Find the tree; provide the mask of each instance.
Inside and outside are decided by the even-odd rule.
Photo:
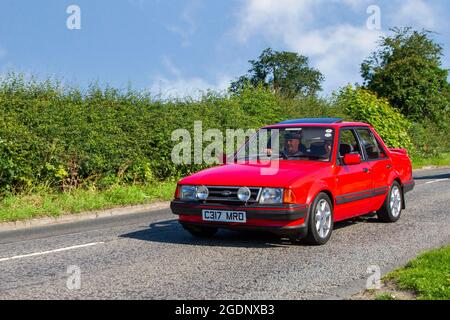
[[[450,94],[450,86],[447,80],[449,70],[443,69],[441,59],[443,55],[443,48],[431,39],[429,31],[414,31],[410,28],[394,28],[392,36],[383,37],[380,42],[380,48],[361,64],[361,72],[365,87],[376,93],[381,97],[387,98],[392,105],[401,111],[404,115],[413,120],[428,118],[436,122],[444,123],[448,121]]]
[[[241,77],[230,85],[230,91],[236,93],[240,92],[244,87],[249,86],[257,87],[261,85],[277,93],[289,98],[294,98],[300,96],[315,96],[321,89],[321,83],[324,79],[323,75],[316,69],[309,67],[307,57],[291,52],[284,52],[273,51],[269,48],[264,50],[257,60],[250,60],[251,67],[247,74]]]
[[[376,94],[371,91],[361,87],[354,88],[350,85],[341,89],[335,96],[335,104],[343,110],[349,116],[351,120],[369,123],[376,129],[388,147],[399,148],[406,148],[410,151],[413,151],[413,144],[409,136],[408,131],[411,126],[410,122],[401,112],[390,105],[387,99],[383,98],[379,98]]]

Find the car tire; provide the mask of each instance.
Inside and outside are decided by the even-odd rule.
[[[307,244],[314,245],[323,245],[327,243],[331,237],[334,225],[333,203],[330,198],[326,193],[319,193],[314,200],[312,204],[309,209],[308,218],[308,234],[304,240]]]
[[[218,230],[219,229],[210,227],[192,226],[184,226],[183,224],[183,228],[188,231],[191,235],[197,238],[210,238],[214,236],[217,232]]]
[[[395,223],[400,219],[403,205],[403,194],[402,189],[400,185],[397,181],[394,181],[385,200],[381,209],[377,213],[378,219],[383,222],[391,223]]]

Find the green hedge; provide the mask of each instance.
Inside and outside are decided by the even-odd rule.
[[[342,117],[348,120],[368,121],[374,125],[389,145],[393,147],[407,147],[411,145],[411,135],[417,150],[427,155],[449,149],[442,141],[446,131],[434,128],[432,124],[410,124],[384,101],[367,91],[349,88],[343,90],[336,99],[307,98],[301,99],[287,99],[276,95],[264,88],[246,88],[238,95],[208,92],[199,100],[188,99],[166,100],[156,99],[146,92],[128,91],[93,86],[85,91],[65,87],[56,81],[25,80],[22,76],[10,75],[0,81],[0,194],[22,191],[42,187],[64,190],[82,187],[104,188],[121,183],[130,184],[151,184],[157,181],[170,179],[174,180],[204,168],[207,164],[197,165],[174,165],[171,160],[171,152],[176,143],[171,140],[172,131],[183,128],[193,133],[194,121],[202,121],[204,131],[211,128],[218,128],[225,135],[225,129],[254,129],[286,119],[309,117]],[[435,134],[442,140],[440,144],[433,139]]]
[[[410,151],[413,151],[413,144],[409,135],[409,131],[411,124],[401,113],[392,107],[386,99],[379,98],[372,92],[362,88],[355,88],[348,86],[340,91],[336,102],[355,120],[371,124],[377,131],[387,145],[393,148],[406,148]]]
[[[102,188],[119,183],[148,183],[186,175],[205,167],[205,165],[176,165],[171,162],[171,151],[176,142],[171,141],[171,132],[180,128],[188,129],[192,135],[194,121],[203,121],[203,129],[218,128],[224,133],[227,128],[254,128],[295,117],[335,115],[336,111],[323,100],[313,99],[296,101],[283,99],[262,88],[247,88],[239,95],[207,93],[198,101],[188,99],[164,101],[153,99],[149,94],[133,91],[122,92],[112,88],[100,89],[94,85],[85,92],[75,89],[68,89],[53,81],[40,82],[13,75],[0,82],[0,192],[25,190],[41,185],[64,190],[86,186]]]

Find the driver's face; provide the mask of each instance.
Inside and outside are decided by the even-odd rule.
[[[287,151],[289,154],[293,154],[298,152],[299,151],[300,141],[299,139],[290,139],[285,141],[287,142],[286,143]]]

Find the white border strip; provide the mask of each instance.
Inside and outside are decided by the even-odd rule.
[[[439,182],[447,181],[450,180],[449,178],[444,178],[446,179],[438,179],[424,183],[427,184],[431,184]]]
[[[13,257],[0,258],[0,262],[2,262],[19,259],[44,255],[48,254],[61,252],[78,249],[81,248],[89,247],[105,243],[103,242],[93,242],[95,243],[90,243],[82,245],[78,245],[69,247],[62,248],[48,251],[38,252],[29,254],[13,256]]]

